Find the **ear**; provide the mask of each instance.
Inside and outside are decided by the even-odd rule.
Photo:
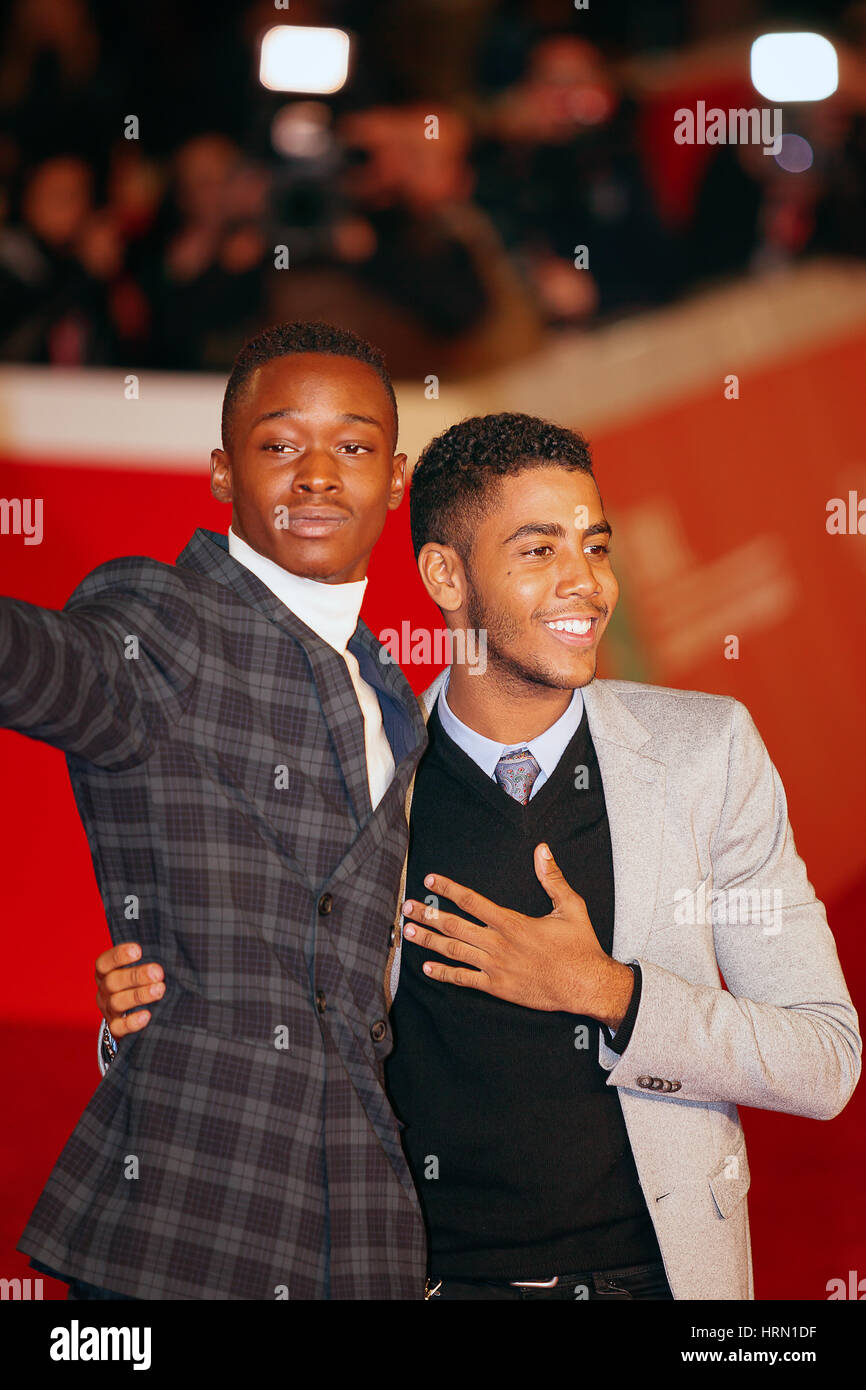
[[[467,584],[463,563],[456,551],[450,546],[430,542],[424,545],[418,555],[418,568],[424,586],[434,603],[444,612],[456,613],[464,606],[467,594]]]
[[[210,458],[211,482],[211,493],[220,502],[230,503],[233,497],[232,488],[232,473],[230,456],[222,448],[212,450]]]
[[[394,455],[391,485],[388,503],[388,510],[394,510],[399,506],[404,496],[406,481],[405,473],[407,461],[407,455],[403,453]]]

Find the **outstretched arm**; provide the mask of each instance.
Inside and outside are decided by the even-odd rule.
[[[197,621],[182,584],[167,567],[139,559],[112,562],[89,575],[62,612],[7,598],[0,598],[0,725],[23,733],[107,768],[130,767],[147,757],[162,728],[181,713],[191,693],[198,665]]]

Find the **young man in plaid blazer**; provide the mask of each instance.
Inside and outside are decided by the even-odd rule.
[[[425,1242],[421,1212],[383,1085],[383,1059],[392,1044],[383,980],[407,839],[404,796],[427,739],[419,707],[405,679],[358,617],[369,553],[403,492],[405,455],[396,454],[397,409],[383,359],[369,344],[323,325],[284,325],[258,336],[238,356],[225,393],[222,448],[212,453],[212,490],[233,507],[230,537],[198,530],[173,566],[138,556],[114,560],[89,574],[60,613],[10,599],[0,600],[0,724],[64,749],[114,943],[135,938],[166,967],[168,986],[147,1030],[127,1037],[58,1160],[19,1243],[34,1263],[72,1282],[80,1295],[167,1299],[410,1299],[424,1296]]]

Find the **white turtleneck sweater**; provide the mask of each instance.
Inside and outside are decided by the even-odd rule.
[[[307,626],[343,657],[355,690],[363,717],[369,789],[372,805],[376,807],[393,779],[395,768],[393,755],[384,728],[381,711],[375,690],[361,677],[358,661],[348,649],[349,640],[356,629],[367,580],[340,584],[330,584],[294,575],[253,549],[230,528],[228,532],[229,554],[253,573]]]

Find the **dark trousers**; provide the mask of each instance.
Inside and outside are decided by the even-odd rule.
[[[443,1298],[449,1300],[508,1300],[631,1301],[637,1299],[674,1300],[662,1262],[656,1261],[648,1264],[600,1271],[586,1271],[559,1276],[555,1286],[543,1288],[516,1287],[505,1281],[457,1280],[443,1279],[437,1294],[433,1294],[432,1301]],[[435,1288],[438,1280],[430,1279],[429,1288]]]
[[[74,1279],[65,1273],[56,1270],[35,1259],[30,1259],[30,1267],[45,1275],[68,1284],[68,1290],[67,1299],[76,1301],[87,1300],[118,1300],[137,1301],[131,1296],[118,1293],[102,1287]]]
[[[137,1301],[133,1296],[124,1295],[107,1289],[80,1281],[72,1280],[69,1284],[67,1299],[79,1301],[86,1300],[114,1300]]]
[[[673,1300],[662,1262],[656,1261],[649,1264],[601,1271],[584,1272],[559,1276],[555,1286],[542,1288],[518,1287],[502,1281],[462,1281],[443,1280],[434,1298],[453,1300],[497,1300],[504,1299],[590,1301],[631,1301],[636,1299]],[[71,1281],[67,1297],[71,1300],[113,1300],[138,1301],[131,1297],[80,1281]],[[430,1280],[431,1286],[435,1287],[437,1280]]]

